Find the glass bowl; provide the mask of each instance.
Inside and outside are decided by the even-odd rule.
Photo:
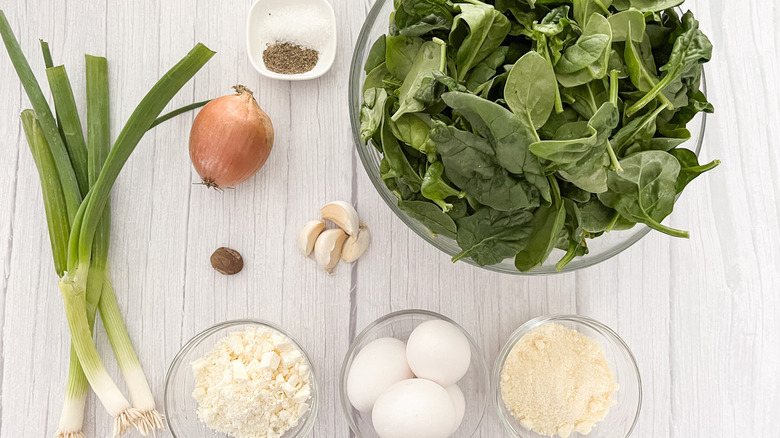
[[[347,394],[347,377],[356,355],[370,342],[380,338],[391,337],[406,342],[414,329],[421,323],[431,320],[442,320],[452,324],[461,330],[468,340],[471,347],[471,364],[467,373],[457,384],[464,394],[466,402],[465,414],[461,425],[451,438],[468,438],[474,436],[483,418],[488,401],[489,381],[489,370],[481,349],[471,335],[457,323],[446,317],[433,312],[422,310],[405,310],[388,314],[368,325],[356,338],[350,347],[343,362],[340,377],[340,392],[342,408],[350,427],[356,438],[379,438],[373,427],[370,413],[362,413],[352,407]]]
[[[312,430],[319,409],[318,388],[315,371],[307,353],[295,339],[278,327],[269,322],[253,320],[235,320],[219,324],[205,330],[187,342],[176,356],[171,364],[166,377],[164,395],[165,416],[169,431],[173,437],[188,438],[194,437],[205,438],[226,438],[231,436],[214,431],[200,421],[197,414],[198,402],[191,396],[196,383],[191,367],[191,363],[204,356],[214,348],[219,341],[232,333],[243,331],[251,327],[269,329],[287,337],[300,352],[310,371],[311,398],[308,402],[310,406],[307,412],[300,418],[297,426],[290,429],[281,436],[285,438],[300,438],[305,436]]]
[[[601,346],[620,387],[615,394],[618,403],[610,409],[603,421],[597,423],[587,438],[626,438],[631,435],[639,416],[642,399],[642,387],[640,374],[635,358],[626,343],[610,328],[592,319],[574,315],[559,315],[557,316],[542,316],[529,321],[516,330],[509,338],[502,349],[492,371],[492,395],[501,421],[512,436],[524,438],[544,438],[544,436],[525,429],[505,405],[500,389],[501,373],[505,362],[515,344],[528,332],[546,323],[553,322],[577,331],[596,340]],[[584,437],[573,431],[571,438]]]
[[[403,211],[397,205],[397,198],[386,186],[380,175],[381,154],[372,145],[364,145],[360,138],[360,107],[362,103],[362,86],[366,76],[363,68],[372,45],[380,35],[387,33],[390,14],[394,9],[392,0],[377,0],[369,13],[356,43],[352,61],[349,82],[349,109],[354,141],[361,161],[371,181],[381,197],[393,212],[414,232],[437,248],[451,256],[458,254],[461,250],[456,241],[442,236],[434,237],[426,227]],[[638,225],[631,229],[623,231],[614,231],[588,241],[589,254],[575,259],[561,271],[557,271],[555,265],[566,252],[555,249],[546,262],[541,266],[530,272],[524,273],[517,270],[511,258],[499,264],[481,267],[487,270],[510,274],[535,276],[570,272],[600,263],[622,252],[637,242],[651,231],[650,227]],[[687,126],[693,137],[683,145],[694,151],[698,157],[701,150],[706,122],[706,114],[701,113]],[[462,260],[474,266],[480,266],[468,257]],[[706,94],[706,85],[704,75],[702,81],[702,91]]]

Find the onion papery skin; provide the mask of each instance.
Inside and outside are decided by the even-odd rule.
[[[225,96],[215,99],[203,107],[195,119],[190,134],[189,154],[194,167],[205,186],[221,189],[233,187],[251,178],[267,161],[274,143],[274,130],[270,118],[259,106],[250,91],[242,86],[236,86],[237,94]]]

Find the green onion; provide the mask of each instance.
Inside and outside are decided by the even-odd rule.
[[[97,227],[93,244],[91,264],[87,282],[87,312],[94,322],[95,307],[99,305],[101,317],[109,339],[128,388],[133,406],[141,415],[136,425],[142,435],[163,428],[163,419],[156,409],[155,402],[147,381],[128,334],[116,299],[108,268],[108,253],[110,241],[110,202],[107,203]],[[86,55],[88,120],[89,182],[92,188],[96,183],[110,151],[110,139],[109,100],[107,62],[105,58]]]
[[[71,164],[76,176],[81,196],[85,196],[88,191],[89,185],[87,170],[87,149],[79,116],[70,82],[64,66],[57,66],[46,70],[48,79],[54,100],[56,112]]]
[[[58,277],[63,275],[67,265],[67,241],[70,230],[70,224],[67,216],[63,214],[66,210],[64,195],[60,183],[56,167],[47,142],[34,112],[28,109],[21,113],[22,122],[27,141],[39,173],[51,244],[55,267]]]
[[[58,127],[50,108],[12,30],[4,13],[0,9],[0,33],[10,58],[32,105],[44,136],[48,144],[58,172],[66,202],[68,218],[72,220],[78,210],[81,200],[78,190],[74,191],[69,190],[68,186],[78,188],[78,183],[62,138],[59,133]]]
[[[172,98],[215,53],[200,43],[161,79],[140,103],[121,132],[114,149],[110,151],[109,107],[106,59],[87,56],[88,144],[87,148],[69,80],[64,67],[53,67],[48,44],[40,41],[58,116],[58,125],[4,15],[0,9],[0,34],[34,109],[23,112],[22,119],[30,148],[40,173],[54,258],[72,341],[68,391],[57,437],[80,438],[87,391],[87,380],[104,406],[115,417],[114,435],[120,435],[135,426],[143,435],[163,427],[162,417],[157,413],[149,387],[129,338],[116,301],[107,266],[110,231],[109,194],[119,172],[145,133],[152,127],[186,111],[202,106],[207,102],[193,104],[156,119]],[[130,391],[135,408],[131,406],[106,371],[95,346],[91,332],[98,306],[111,343]]]
[[[51,54],[49,47],[48,42],[41,39],[40,42],[45,67],[48,69],[54,66]]]
[[[119,135],[115,144],[111,151],[96,183],[92,189],[94,193],[89,202],[79,234],[79,251],[78,260],[69,260],[70,269],[87,269],[96,227],[109,196],[110,191],[123,166],[145,133],[174,96],[215,53],[199,42],[183,59],[164,75],[143,99],[131,116]],[[74,232],[71,239],[76,237]]]
[[[168,120],[186,112],[199,108],[209,103],[211,99],[187,105],[178,109],[165,114],[156,119],[152,124],[149,129],[152,129],[162,123]]]
[[[154,402],[121,318],[109,281],[104,281],[105,288],[99,303],[104,324],[130,390],[133,401],[141,409],[131,408],[107,373],[97,353],[89,329],[86,309],[89,285],[94,285],[97,279],[95,274],[89,275],[94,242],[108,239],[108,229],[100,227],[107,206],[111,189],[121,169],[145,133],[173,97],[215,53],[199,43],[188,55],[168,72],[152,89],[134,111],[107,157],[93,186],[78,212],[81,220],[72,227],[69,245],[69,270],[60,280],[59,284],[66,306],[66,312],[76,352],[91,386],[108,410],[115,418],[115,433],[122,433],[133,424],[142,434],[162,426],[162,420],[154,407]],[[94,149],[92,141],[99,145],[104,144],[106,139],[90,134],[90,149]],[[96,268],[100,277],[100,263],[105,262],[106,255],[100,255],[101,260]],[[93,163],[89,167],[96,168],[98,163]],[[98,122],[89,121],[89,127]]]

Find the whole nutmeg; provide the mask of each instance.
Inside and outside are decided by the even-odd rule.
[[[234,275],[240,272],[244,268],[244,263],[241,254],[234,250],[226,247],[220,247],[212,255],[210,259],[213,268],[224,275]]]

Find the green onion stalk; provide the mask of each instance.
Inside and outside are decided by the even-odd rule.
[[[90,297],[100,296],[98,303],[106,330],[131,395],[133,410],[116,413],[123,401],[111,394],[118,393],[113,383],[102,378],[108,376],[100,360],[91,337],[73,336],[77,356],[93,389],[106,405],[114,405],[115,429],[115,433],[120,433],[132,424],[143,434],[162,427],[162,417],[157,413],[150,389],[129,339],[116,302],[107,267],[107,249],[99,254],[99,260],[95,263],[94,245],[108,240],[108,226],[100,226],[106,219],[110,191],[122,168],[139,142],[171,99],[215,53],[199,43],[152,88],[133,113],[119,135],[115,144],[106,157],[104,166],[91,165],[94,183],[80,207],[69,237],[67,271],[60,279],[59,286],[66,304],[66,313],[71,333],[86,333],[89,329],[89,322],[85,311]],[[98,288],[102,284],[102,293],[92,294],[90,284]],[[104,397],[96,390],[96,385],[105,385]],[[98,272],[90,272],[95,264]],[[127,418],[122,418],[122,412],[127,412]],[[95,135],[97,143],[102,140]]]
[[[87,57],[88,121],[88,149],[67,75],[63,67],[53,67],[47,43],[41,42],[57,113],[56,121],[2,11],[0,9],[0,34],[33,107],[23,112],[21,118],[30,149],[39,171],[54,261],[71,334],[72,348],[67,394],[57,436],[72,438],[83,437],[82,429],[86,397],[90,385],[114,420],[114,436],[120,435],[134,427],[143,435],[163,427],[162,418],[157,411],[149,386],[129,338],[116,301],[108,269],[108,246],[110,231],[109,193],[121,169],[143,136],[151,127],[187,110],[200,106],[206,102],[191,105],[155,120],[171,99],[215,53],[200,43],[154,86],[133,113],[110,152],[107,73],[105,58]],[[95,315],[98,307],[115,354],[130,392],[132,405],[127,400],[108,374],[99,356],[92,337]]]

